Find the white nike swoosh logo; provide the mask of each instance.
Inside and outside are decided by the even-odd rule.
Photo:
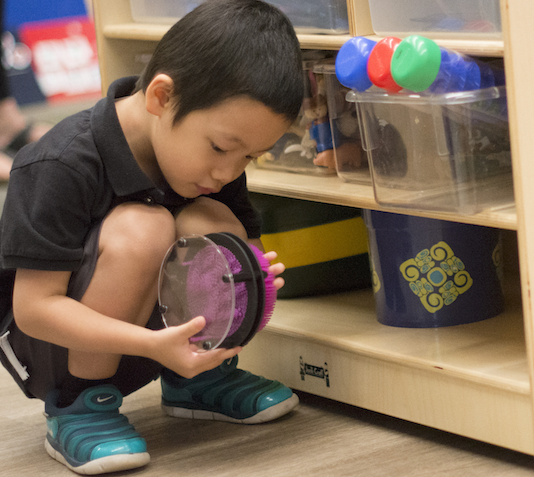
[[[100,397],[97,397],[97,402],[99,403],[103,403],[107,401],[109,401],[109,400],[114,398],[114,396],[107,396],[109,397],[103,397],[105,398]]]

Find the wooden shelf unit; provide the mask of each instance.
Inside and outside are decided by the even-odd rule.
[[[512,269],[506,280],[506,311],[498,317],[473,324],[437,329],[409,329],[385,327],[376,320],[371,290],[300,299],[279,300],[270,323],[241,353],[241,365],[247,369],[282,381],[293,388],[534,455],[534,394],[532,389],[534,332],[530,283],[534,283],[534,215],[528,213],[528,206],[534,203],[534,167],[530,137],[534,128],[534,92],[529,81],[533,73],[534,55],[527,46],[534,43],[534,3],[501,0],[504,41],[442,40],[440,44],[472,55],[504,57],[506,67],[514,177],[515,204],[505,204],[469,216],[409,209],[383,209],[374,199],[371,186],[346,183],[335,177],[318,177],[261,170],[250,166],[247,172],[250,190],[258,192],[370,209],[383,210],[501,228],[517,239],[520,270]],[[129,0],[93,0],[103,88],[119,77],[139,73],[168,26],[135,23],[130,15]],[[347,0],[351,34],[373,36],[367,0]],[[338,49],[350,36],[300,35],[302,48]],[[516,241],[512,240],[509,250],[515,256]]]
[[[456,213],[402,208],[387,208],[380,205],[376,202],[371,185],[343,182],[336,176],[318,176],[288,173],[256,168],[253,164],[247,168],[247,182],[250,190],[261,193],[335,204],[375,210],[381,210],[393,212],[472,224],[511,230],[517,230],[517,217],[515,204],[511,202],[503,203],[495,207],[486,209],[474,215],[460,215]]]

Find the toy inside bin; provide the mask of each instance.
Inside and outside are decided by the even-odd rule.
[[[325,82],[330,126],[333,132],[333,149],[330,158],[324,158],[335,165],[337,174],[343,181],[366,184],[370,184],[371,180],[367,155],[363,148],[358,116],[352,103],[347,101],[346,97],[350,90],[340,83],[336,75],[334,62],[326,61],[314,65],[314,72],[323,76]]]
[[[346,98],[355,104],[362,130],[363,146],[368,155],[375,197],[378,203],[388,206],[447,211],[463,214],[472,214],[494,205],[513,204],[512,170],[505,86],[468,91],[440,94],[414,93],[404,90],[399,93],[389,93],[375,87],[363,92],[351,91]]]
[[[304,85],[305,95],[299,115],[289,130],[275,145],[273,149],[254,160],[256,166],[260,168],[314,175],[332,175],[336,173],[333,157],[333,136],[329,120],[325,81],[323,75],[314,73],[314,66],[317,60],[304,61]]]
[[[384,212],[365,210],[364,217],[368,232],[370,257],[377,317],[380,323],[391,326],[415,328],[430,328],[464,324],[491,318],[501,313],[505,307],[501,284],[502,270],[501,233],[498,229]]]

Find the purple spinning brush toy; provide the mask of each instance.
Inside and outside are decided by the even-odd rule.
[[[243,346],[250,341],[255,334],[263,328],[270,318],[276,299],[276,289],[274,285],[274,275],[268,272],[269,263],[260,250],[230,233],[218,233],[205,236],[197,235],[182,237],[168,251],[161,267],[159,279],[159,302],[163,320],[166,326],[176,326],[187,322],[197,316],[205,316],[206,325],[201,332],[191,338],[191,342],[205,351],[219,347],[230,348],[237,346]]]

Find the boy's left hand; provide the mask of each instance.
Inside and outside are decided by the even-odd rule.
[[[269,267],[268,271],[276,276],[284,272],[285,268],[283,263],[278,262],[278,263],[273,264]],[[280,277],[276,277],[273,282],[274,285],[277,291],[284,286],[284,279]],[[277,259],[277,252],[271,251],[264,254],[265,259],[271,262]]]

